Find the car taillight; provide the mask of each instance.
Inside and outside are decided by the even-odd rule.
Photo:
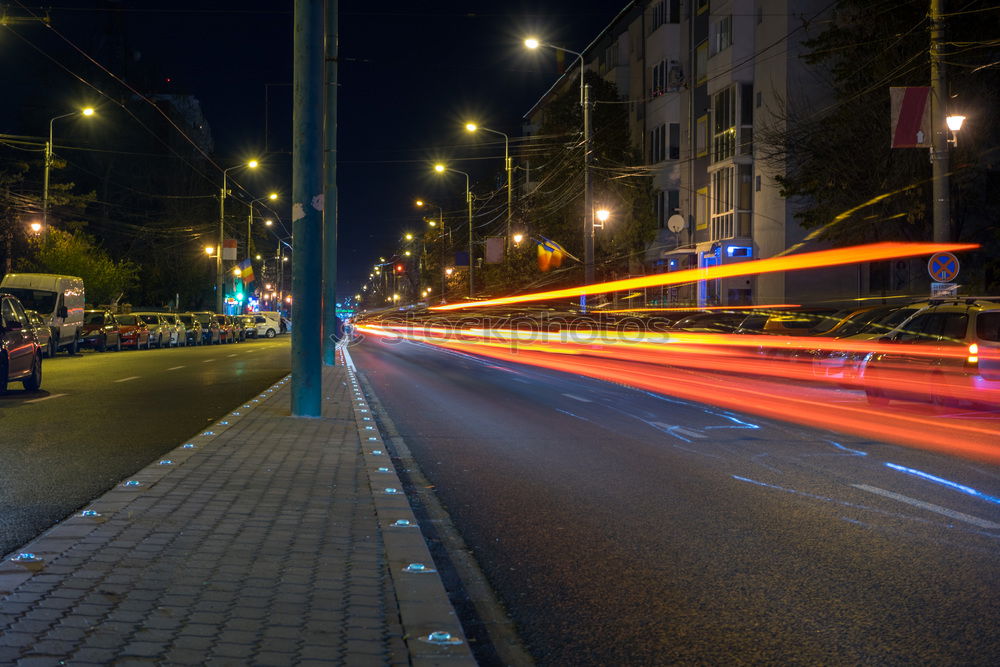
[[[975,343],[973,343],[968,346],[967,364],[970,365],[974,364],[978,364],[978,345]]]

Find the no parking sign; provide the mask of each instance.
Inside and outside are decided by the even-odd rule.
[[[930,276],[935,282],[946,283],[953,281],[959,272],[960,266],[959,260],[954,254],[947,252],[939,252],[932,255],[928,263],[928,272]]]

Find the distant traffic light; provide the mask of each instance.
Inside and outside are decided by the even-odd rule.
[[[398,273],[402,273],[406,270],[403,264],[397,264],[395,267],[396,272]]]

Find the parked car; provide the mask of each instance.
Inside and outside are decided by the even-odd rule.
[[[861,371],[864,360],[868,354],[868,350],[822,349],[811,350],[813,358],[812,365],[813,375],[818,378],[838,381],[842,386],[852,387],[861,380]],[[918,310],[918,306],[904,305],[882,307],[870,313],[869,321],[864,323],[856,322],[840,328],[837,333],[837,340],[857,342],[871,341],[886,335]]]
[[[181,313],[176,316],[179,322],[185,327],[186,335],[187,345],[202,345],[206,343],[205,334],[209,332],[205,329],[200,321],[191,313]]]
[[[230,317],[225,315],[216,314],[214,317],[220,328],[220,341],[223,343],[231,343],[236,342],[236,332]]]
[[[200,323],[203,329],[203,340],[204,344],[218,344],[222,342],[221,336],[222,332],[221,328],[213,312],[207,311],[197,311],[189,314]]]
[[[122,347],[128,347],[139,349],[145,348],[149,350],[151,346],[149,329],[146,324],[141,318],[134,314],[122,314],[114,316],[120,327],[120,332]]]
[[[282,323],[282,319],[279,313],[275,311],[261,311],[253,314],[256,333],[256,337],[274,338],[278,334],[284,332],[284,328]]]
[[[51,334],[51,330],[46,322],[36,311],[25,309],[25,313],[28,317],[43,352],[43,357],[51,357],[55,355],[56,351],[56,346]]]
[[[246,340],[246,335],[243,316],[237,315],[226,316],[233,330],[234,338],[234,342],[242,342]]]
[[[984,404],[992,408],[1000,404],[1000,302],[980,299],[952,299],[932,300],[921,304],[917,311],[886,336],[877,339],[880,348],[866,358],[863,376],[864,389],[869,402],[883,406],[893,399],[925,401],[940,407],[960,403]]]
[[[741,324],[747,317],[746,311],[732,310],[721,310],[697,313],[689,315],[677,321],[670,327],[670,331],[677,331],[689,333],[736,333],[740,331]]]
[[[240,315],[238,318],[243,328],[244,335],[244,339],[249,338],[257,338],[256,319],[254,315]]]
[[[153,312],[133,312],[145,322],[149,330],[151,346],[159,348],[169,347],[177,344],[178,333],[175,326],[168,321],[163,313]]]
[[[7,293],[0,293],[0,393],[6,393],[9,382],[21,381],[26,391],[36,391],[41,387],[42,371],[42,351],[31,324],[20,303],[16,297]]]
[[[109,349],[120,351],[123,345],[121,328],[116,318],[110,311],[101,309],[84,310],[84,321],[80,343],[80,347],[89,347],[98,351],[103,352]]]
[[[170,326],[174,328],[173,346],[186,346],[188,342],[187,327],[177,314],[171,313],[165,313],[162,316]]]
[[[50,327],[52,337],[55,341],[56,350],[65,349],[71,354],[76,354],[83,321],[83,313],[85,306],[85,294],[83,281],[80,277],[51,274],[20,273],[10,273],[5,275],[0,283],[0,290],[16,297],[23,307],[37,311]]]

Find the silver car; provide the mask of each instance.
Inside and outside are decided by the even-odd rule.
[[[188,343],[188,334],[187,327],[178,314],[170,313],[166,313],[162,316],[170,325],[174,327],[176,334],[173,336],[174,346],[186,346]]]
[[[147,312],[135,312],[131,314],[138,316],[147,325],[149,332],[149,345],[159,348],[173,346],[177,341],[177,334],[176,327],[168,322],[165,318],[163,313]]]
[[[45,357],[51,357],[55,355],[55,342],[52,338],[51,330],[42,317],[34,310],[25,309],[25,313],[28,317]]]

